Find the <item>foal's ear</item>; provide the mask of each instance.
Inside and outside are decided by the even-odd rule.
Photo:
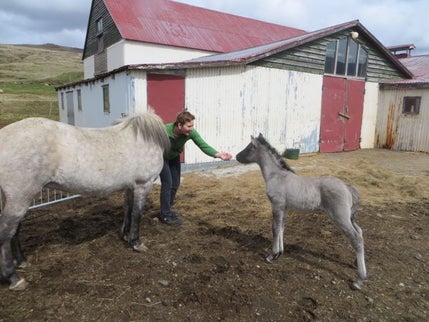
[[[263,138],[262,132],[261,134],[260,132],[258,138]]]
[[[257,138],[255,138],[252,134],[251,137],[251,143],[256,146],[257,144]]]

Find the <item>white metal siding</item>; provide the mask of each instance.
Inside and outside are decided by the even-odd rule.
[[[250,135],[257,135],[261,132],[281,154],[286,147],[298,147],[304,152],[318,152],[319,129],[320,125],[322,76],[318,75],[252,66],[240,66],[238,67],[229,67],[188,70],[186,81],[186,106],[196,117],[196,127],[206,141],[217,149],[228,151],[234,154],[238,153],[250,140]],[[187,144],[185,148],[186,163],[196,163],[210,161],[194,144]]]
[[[429,152],[429,137],[428,133],[429,125],[429,91],[426,89],[402,89],[398,88],[393,90],[384,90],[380,91],[380,101],[379,112],[377,117],[376,140],[377,147],[387,147],[395,150],[408,151],[414,151]],[[402,114],[403,96],[421,96],[421,104],[419,114],[413,115]]]
[[[375,133],[377,114],[378,105],[379,89],[379,84],[377,83],[366,82],[365,87],[365,91],[363,112],[361,132],[361,139],[360,148],[374,148],[375,144]]]

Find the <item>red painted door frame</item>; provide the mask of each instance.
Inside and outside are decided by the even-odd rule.
[[[363,106],[365,81],[353,80],[337,77],[333,77],[325,76],[323,82],[322,107],[320,138],[320,152],[335,152],[357,150],[360,146]]]

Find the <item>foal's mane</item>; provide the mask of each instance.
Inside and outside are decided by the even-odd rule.
[[[259,143],[266,147],[267,149],[277,161],[280,168],[284,169],[291,172],[295,173],[295,171],[287,164],[283,158],[274,147],[272,147],[270,143],[263,137],[260,135],[257,139]]]
[[[125,129],[130,128],[133,130],[136,137],[140,135],[145,141],[152,142],[161,146],[165,150],[169,150],[171,145],[170,140],[165,129],[165,125],[163,124],[162,119],[151,110],[150,111],[137,114],[133,116],[128,116],[117,121],[113,124],[120,124],[122,125],[121,129]]]

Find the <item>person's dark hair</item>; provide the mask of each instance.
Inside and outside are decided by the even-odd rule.
[[[179,124],[183,125],[195,119],[195,116],[189,112],[187,111],[183,111],[178,114],[176,118],[175,125]]]

